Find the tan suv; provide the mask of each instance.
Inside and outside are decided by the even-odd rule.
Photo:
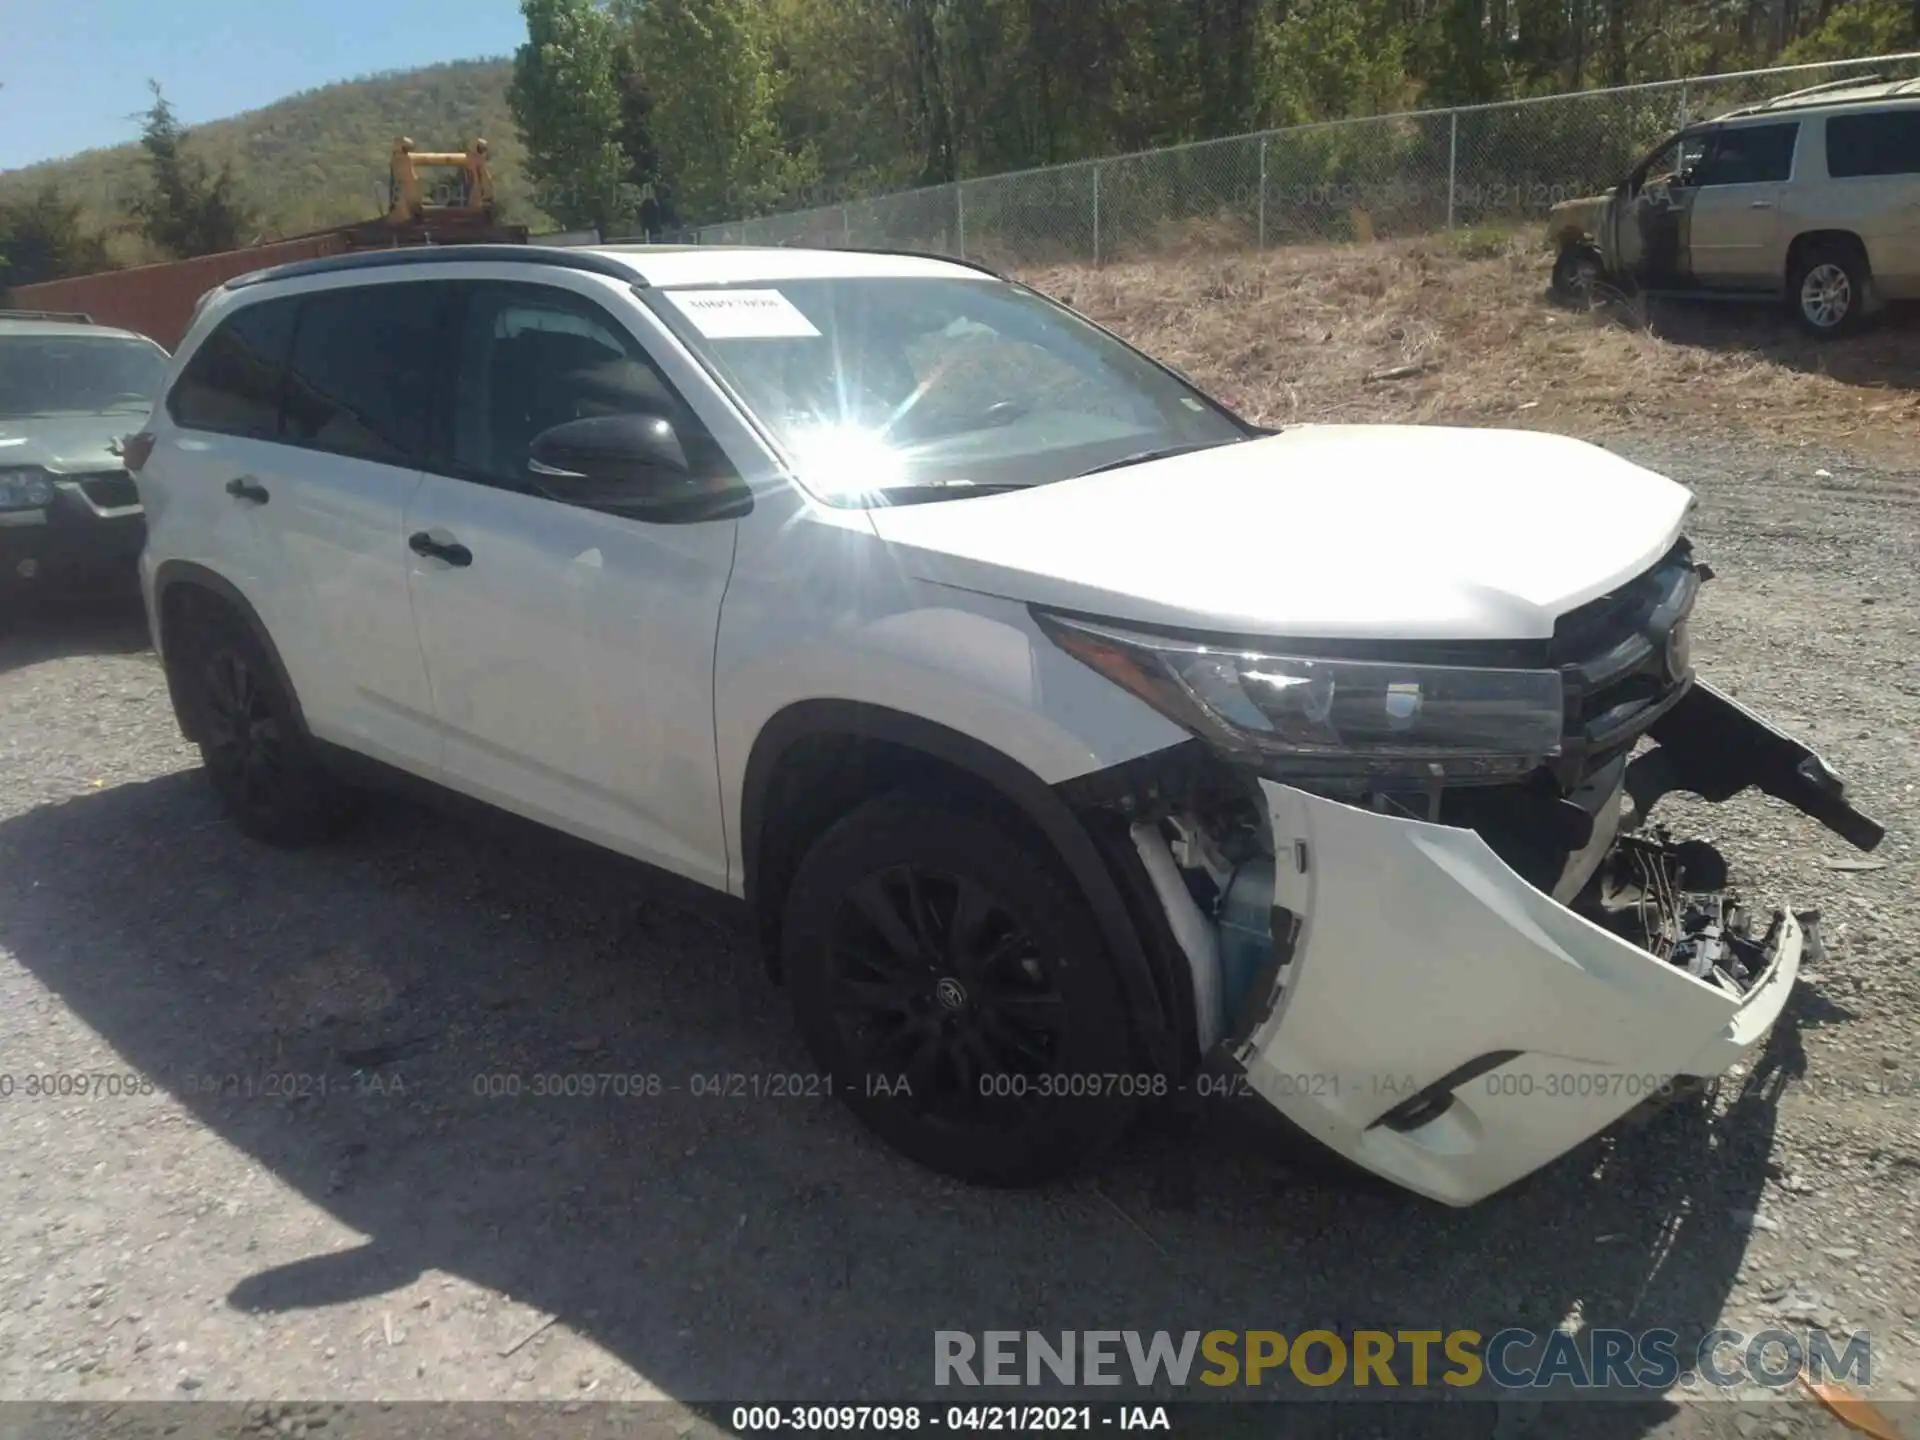
[[[1885,301],[1920,298],[1920,80],[1872,83],[1856,79],[1788,94],[1684,130],[1660,143],[1610,194],[1563,202],[1551,211],[1548,239],[1558,251],[1553,278],[1555,292],[1574,300],[1586,296],[1597,281],[1628,282],[1648,292],[1783,297],[1801,326],[1818,337],[1841,334]]]

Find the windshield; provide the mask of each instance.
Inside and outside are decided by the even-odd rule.
[[[116,337],[29,335],[0,335],[0,419],[63,414],[97,414],[148,411],[168,357],[150,342]]]
[[[1251,431],[1186,384],[1061,307],[1009,284],[984,278],[869,277],[786,280],[762,286],[678,288],[647,292],[655,312],[731,387],[788,454],[807,489],[827,503],[859,505],[913,498],[956,498],[988,488],[1045,484],[1164,451],[1202,448],[1247,439]]]

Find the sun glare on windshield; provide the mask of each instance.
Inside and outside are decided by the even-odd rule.
[[[907,470],[902,457],[883,431],[849,422],[818,422],[796,432],[789,443],[803,482],[818,495],[834,499],[846,499],[876,492],[901,484]]]

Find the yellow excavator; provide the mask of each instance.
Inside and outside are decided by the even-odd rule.
[[[396,139],[391,152],[388,224],[397,227],[424,223],[432,219],[470,223],[491,223],[494,216],[494,189],[488,162],[488,145],[484,139],[474,139],[463,152],[417,152],[414,140],[404,136]],[[419,176],[420,167],[451,168],[460,170],[460,199],[457,205],[429,204]]]

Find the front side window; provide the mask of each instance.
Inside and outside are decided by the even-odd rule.
[[[516,489],[533,489],[528,463],[532,440],[555,425],[596,416],[639,414],[669,418],[692,459],[716,463],[698,426],[636,342],[594,303],[557,288],[528,284],[499,283],[476,286],[463,314],[458,347],[460,362],[453,395],[451,453],[459,474]]]
[[[1711,131],[1698,130],[1684,133],[1669,140],[1637,167],[1632,187],[1636,191],[1651,186],[1685,185],[1691,183],[1690,177],[1700,166],[1706,155],[1711,137]]]
[[[436,383],[440,326],[455,292],[444,282],[404,282],[315,292],[302,297],[289,366],[282,433],[284,440],[350,457],[397,465],[417,466],[423,463]]]
[[[1826,121],[1826,144],[1829,175],[1835,178],[1920,174],[1920,108],[1858,114],[1832,115]]]
[[[976,490],[1048,483],[1155,454],[1232,443],[1248,437],[1249,429],[1172,375],[1066,310],[1016,286],[982,277],[802,278],[752,287],[685,287],[646,292],[647,303],[735,393],[792,459],[806,488],[829,503],[952,497]]]
[[[142,413],[149,409],[168,360],[165,352],[151,342],[123,337],[74,335],[0,335],[0,418],[13,419],[37,416]]]
[[[1721,131],[1704,162],[1691,173],[1688,183],[1699,187],[1786,182],[1790,177],[1795,143],[1799,128],[1798,122],[1730,128]]]
[[[286,363],[299,302],[292,297],[262,301],[245,307],[226,317],[192,355],[168,399],[168,409],[175,423],[187,428],[268,440],[277,438],[281,396],[285,387]]]

